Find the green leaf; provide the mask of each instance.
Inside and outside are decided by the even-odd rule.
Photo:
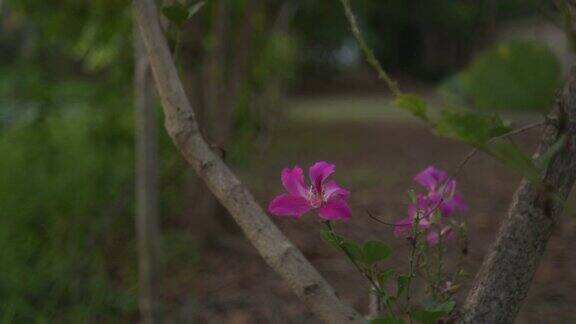
[[[538,181],[539,171],[531,158],[526,155],[515,145],[507,139],[497,139],[485,147],[483,150],[494,157],[505,165],[531,181]]]
[[[341,245],[342,249],[344,249],[348,256],[355,261],[361,263],[367,263],[366,260],[365,256],[362,249],[361,249],[359,245],[352,241],[347,239],[345,239],[343,243]]]
[[[503,120],[496,114],[489,115],[471,111],[463,110],[461,111],[444,111],[441,118],[437,123],[435,127],[436,132],[440,135],[461,140],[469,144],[479,148],[484,152],[492,156],[521,175],[535,182],[538,177],[538,170],[531,159],[526,155],[513,143],[506,138],[496,138],[511,131],[509,124]]]
[[[320,233],[322,240],[331,245],[337,249],[341,250],[340,244],[344,241],[342,237],[328,230],[321,230]]]
[[[366,264],[366,260],[362,249],[359,245],[352,241],[336,234],[328,230],[321,230],[321,236],[322,240],[323,240],[344,253],[355,262]]]
[[[480,53],[466,69],[450,79],[442,88],[446,97],[453,102],[472,102],[475,107],[484,111],[501,111],[505,110],[522,111],[541,111],[548,108],[552,102],[555,89],[561,77],[561,69],[558,59],[550,49],[544,45],[533,42],[521,41],[512,41],[496,45]]]
[[[427,121],[429,120],[426,109],[426,104],[424,100],[418,96],[414,94],[403,94],[393,101],[394,106],[409,112],[414,116]]]
[[[423,309],[415,312],[414,311],[413,318],[423,323],[436,323],[442,318],[448,315],[454,308],[455,302],[451,300],[443,303],[439,303],[433,299],[427,299],[421,302]]]
[[[377,279],[379,284],[382,286],[387,283],[389,279],[393,277],[396,273],[395,271],[391,269],[386,269],[388,270],[383,271],[377,275]]]
[[[410,201],[414,204],[416,204],[417,200],[417,196],[416,192],[412,189],[411,188],[408,192],[409,197]]]
[[[334,247],[344,252],[350,258],[354,261],[366,265],[371,265],[379,261],[382,261],[389,257],[391,253],[391,248],[386,243],[379,241],[369,241],[365,243],[363,247],[359,246],[356,242],[338,235],[331,231],[327,230],[321,230],[320,233],[322,240],[328,243]]]
[[[408,283],[411,279],[410,275],[404,274],[397,276],[397,292],[396,297],[399,298],[402,294],[406,288]]]
[[[181,29],[188,18],[189,17],[189,13],[186,7],[180,3],[176,2],[174,4],[162,7],[162,11],[163,15],[178,28]]]
[[[435,126],[436,133],[443,136],[461,140],[471,145],[478,146],[486,144],[491,138],[502,135],[510,131],[509,123],[505,122],[496,114],[489,115],[467,110],[451,111],[453,110],[447,110],[442,112],[442,116]]]
[[[451,312],[455,306],[455,302],[451,300],[447,301],[443,303],[436,302],[433,298],[429,298],[424,300],[420,303],[424,310],[437,312],[439,311],[443,311],[447,313]]]
[[[400,319],[396,319],[388,317],[386,318],[374,319],[369,321],[370,324],[404,324],[404,321]]]
[[[373,264],[377,262],[382,261],[388,258],[391,254],[392,250],[389,245],[383,242],[379,241],[369,241],[364,244],[363,249],[363,253],[365,261],[368,265]]]
[[[438,322],[441,318],[448,314],[442,311],[432,311],[420,310],[413,313],[413,318],[420,322],[433,324]]]

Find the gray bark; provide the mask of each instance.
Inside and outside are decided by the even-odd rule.
[[[136,235],[138,258],[138,270],[139,282],[138,299],[142,322],[148,324],[159,323],[160,317],[158,290],[159,276],[159,259],[158,190],[158,172],[157,123],[151,73],[149,62],[139,30],[135,29],[134,36],[135,65],[134,86],[135,103],[136,173],[135,179],[136,207]]]
[[[547,243],[563,210],[566,199],[573,186],[576,174],[576,69],[572,71],[562,87],[557,93],[552,115],[552,120],[545,130],[535,157],[545,154],[563,135],[567,140],[554,155],[549,164],[543,172],[541,184],[537,185],[523,180],[515,195],[509,211],[501,226],[495,243],[482,265],[476,277],[463,307],[460,319],[461,323],[510,323],[514,321],[523,300],[527,295],[531,282]]]
[[[288,283],[290,287],[317,316],[329,323],[362,323],[363,319],[356,311],[337,297],[333,289],[301,253],[280,231],[256,202],[252,195],[205,140],[199,129],[194,112],[185,93],[158,21],[158,14],[154,0],[134,0],[136,20],[144,40],[156,84],[164,109],[166,129],[176,146],[218,199],[228,210],[250,241],[270,266]]]

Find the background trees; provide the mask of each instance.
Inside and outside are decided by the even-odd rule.
[[[1,6],[0,72],[0,214],[1,260],[6,260],[0,278],[0,301],[5,321],[48,320],[132,320],[136,315],[136,258],[133,236],[133,170],[132,55],[131,9],[124,1],[4,1]],[[380,89],[368,73],[350,35],[340,7],[328,1],[253,1],[207,1],[203,8],[181,26],[168,27],[172,50],[177,50],[179,70],[193,101],[211,144],[220,148],[229,164],[241,170],[254,170],[267,164],[277,169],[282,162],[255,158],[255,152],[276,151],[274,129],[293,111],[285,108],[293,94],[340,93],[344,89],[367,92]],[[528,103],[541,102],[533,110],[546,109],[563,69],[543,46],[510,44],[479,55],[479,50],[490,48],[502,25],[513,18],[538,16],[539,11],[555,13],[551,8],[527,1],[476,2],[443,1],[432,7],[428,1],[360,1],[355,5],[362,25],[379,58],[397,76],[411,80],[415,87],[423,82],[440,81],[451,105],[465,105],[487,110],[504,97],[524,98],[527,92],[534,95]],[[218,209],[200,182],[185,177],[185,166],[164,135],[160,134],[160,206],[164,256],[161,262],[171,275],[162,280],[164,309],[169,316],[177,317],[193,297],[194,272],[204,261],[195,247],[207,245],[235,229],[226,219],[199,229]],[[275,189],[256,172],[246,176],[264,192]],[[489,87],[492,80],[505,80],[500,85],[514,87],[499,94]],[[334,130],[304,138],[307,144],[333,136]],[[537,70],[539,83],[523,84],[528,88],[517,88],[518,80],[527,80]],[[526,101],[507,99],[506,108],[526,108]],[[359,182],[369,183],[374,174],[358,168]],[[494,64],[501,64],[498,77],[482,75]],[[301,155],[313,155],[298,142],[292,144]],[[331,150],[328,140],[319,146],[324,154]],[[190,232],[196,232],[202,240],[191,241]],[[531,73],[518,73],[529,66]],[[481,58],[468,65],[476,54]]]

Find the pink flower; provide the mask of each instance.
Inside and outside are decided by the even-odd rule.
[[[425,230],[429,228],[430,226],[429,216],[425,217],[426,215],[430,214],[434,206],[434,201],[432,201],[426,196],[419,194],[416,197],[416,205],[410,204],[408,207],[407,217],[399,221],[395,224],[395,228],[394,233],[396,237],[401,236],[406,233],[412,233],[412,225],[416,218],[418,212],[420,220],[418,226],[419,224],[420,229]]]
[[[448,176],[447,173],[432,166],[429,166],[417,175],[413,180],[428,190],[428,199],[433,203],[431,208],[439,210],[442,216],[447,217],[454,213],[456,211],[466,211],[466,206],[461,197],[456,191],[456,181]]]
[[[317,209],[320,217],[327,220],[342,220],[351,218],[351,211],[347,201],[350,195],[349,191],[339,187],[335,181],[326,179],[335,171],[336,165],[321,161],[314,164],[309,170],[309,176],[312,182],[310,186],[305,186],[303,170],[296,165],[293,169],[285,168],[281,174],[281,180],[283,185],[287,192],[276,197],[270,202],[268,209],[271,214],[278,216],[291,216],[298,219],[307,212],[313,209]]]
[[[436,229],[432,229],[428,231],[426,238],[428,242],[432,245],[436,245],[439,241],[439,237],[438,232],[440,232],[440,237],[442,237],[442,241],[447,241],[451,240],[455,238],[455,234],[453,228],[450,226],[445,226],[439,231]]]
[[[408,206],[408,213],[407,217],[397,222],[394,231],[395,236],[401,236],[412,232],[412,224],[418,217],[419,221],[418,227],[426,233],[426,237],[428,242],[433,245],[438,243],[440,235],[443,241],[454,238],[454,232],[450,226],[441,226],[442,219],[435,217],[438,213],[444,217],[448,217],[457,211],[464,211],[466,206],[456,189],[456,181],[448,176],[444,171],[429,166],[415,177],[414,181],[418,183],[428,190],[428,194],[417,194],[415,203]],[[437,226],[433,226],[435,221]]]

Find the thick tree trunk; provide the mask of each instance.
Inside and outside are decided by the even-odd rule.
[[[509,323],[513,322],[519,310],[521,303],[526,296],[535,272],[548,241],[563,210],[564,204],[576,178],[576,70],[572,70],[562,88],[557,92],[552,121],[546,129],[535,157],[541,156],[553,147],[555,152],[549,164],[543,172],[541,185],[536,185],[524,180],[517,191],[507,216],[504,220],[497,237],[495,244],[490,251],[476,277],[462,310],[460,323]]]
[[[135,29],[134,35],[135,67],[134,83],[135,101],[136,174],[135,178],[136,206],[136,236],[138,255],[139,295],[139,305],[142,322],[147,324],[160,323],[158,288],[159,279],[158,272],[159,253],[158,196],[158,171],[157,124],[150,66],[139,30]]]
[[[158,21],[158,14],[154,0],[134,0],[136,20],[144,40],[158,91],[164,108],[166,129],[176,146],[218,199],[227,209],[242,229],[248,239],[255,247],[270,266],[288,283],[290,287],[317,316],[330,323],[363,323],[362,317],[348,305],[339,299],[332,288],[302,254],[279,230],[256,202],[251,194],[204,139],[199,129],[194,112],[184,91],[165,39]]]

